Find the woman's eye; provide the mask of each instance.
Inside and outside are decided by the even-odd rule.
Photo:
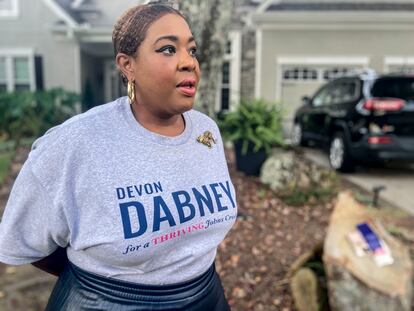
[[[193,47],[195,48],[191,48],[190,51],[190,55],[194,57],[198,56],[197,55],[197,48]]]
[[[163,47],[161,49],[157,50],[157,52],[161,52],[167,55],[170,55],[175,53],[176,51],[175,47],[171,46],[167,46]]]

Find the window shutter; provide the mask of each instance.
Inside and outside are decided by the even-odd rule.
[[[43,58],[42,56],[36,55],[34,59],[35,65],[35,74],[36,90],[44,90],[44,86],[43,67]]]

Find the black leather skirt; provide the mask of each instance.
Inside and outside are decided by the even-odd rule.
[[[230,310],[218,275],[213,264],[204,274],[192,280],[176,284],[159,286],[138,284],[106,277],[88,272],[69,262],[57,280],[46,307],[45,311],[76,311],[85,310],[118,311],[176,310],[197,311],[226,311]]]

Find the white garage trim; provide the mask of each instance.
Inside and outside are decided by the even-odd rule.
[[[412,30],[414,24],[378,24],[378,20],[376,24],[371,24],[353,23],[351,22],[343,24],[332,24],[324,23],[318,24],[300,23],[274,24],[263,24],[259,26],[264,30],[268,30],[272,31],[279,30],[298,30],[305,31],[309,30],[328,31],[345,31],[356,30],[361,31],[361,30],[382,32],[380,31],[399,30]]]
[[[389,73],[390,71],[390,67],[393,66],[414,66],[414,56],[410,57],[392,56],[386,56],[384,59],[384,71],[385,73]]]
[[[311,13],[307,11],[298,11],[262,12],[256,11],[252,16],[253,23],[265,30],[278,30],[282,29],[299,30],[346,30],[375,30],[379,31],[384,30],[408,30],[413,28],[413,12],[381,12],[369,11],[363,12],[347,11],[349,12],[340,11],[322,12],[315,11]]]
[[[258,98],[257,99],[261,97],[261,81],[262,53],[262,31],[259,27],[256,30],[256,43],[255,64],[255,98]]]
[[[347,57],[345,56],[341,57],[332,57],[276,57],[277,64],[290,65],[368,65],[369,61],[369,57]]]
[[[302,66],[310,65],[317,66],[331,65],[340,66],[351,66],[349,65],[362,66],[363,68],[367,68],[369,64],[369,57],[362,56],[358,57],[335,56],[313,57],[308,57],[304,56],[300,57],[292,57],[276,56],[276,75],[277,79],[275,91],[275,97],[276,101],[280,101],[282,92],[282,81],[283,83],[282,74],[283,74],[282,69],[283,66],[291,65]]]

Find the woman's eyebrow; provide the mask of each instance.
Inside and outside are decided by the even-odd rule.
[[[177,36],[173,35],[168,35],[160,37],[154,42],[154,45],[161,40],[169,40],[174,42],[178,42],[179,40],[179,38]],[[195,41],[194,37],[192,36],[188,39],[187,43],[190,43]]]

